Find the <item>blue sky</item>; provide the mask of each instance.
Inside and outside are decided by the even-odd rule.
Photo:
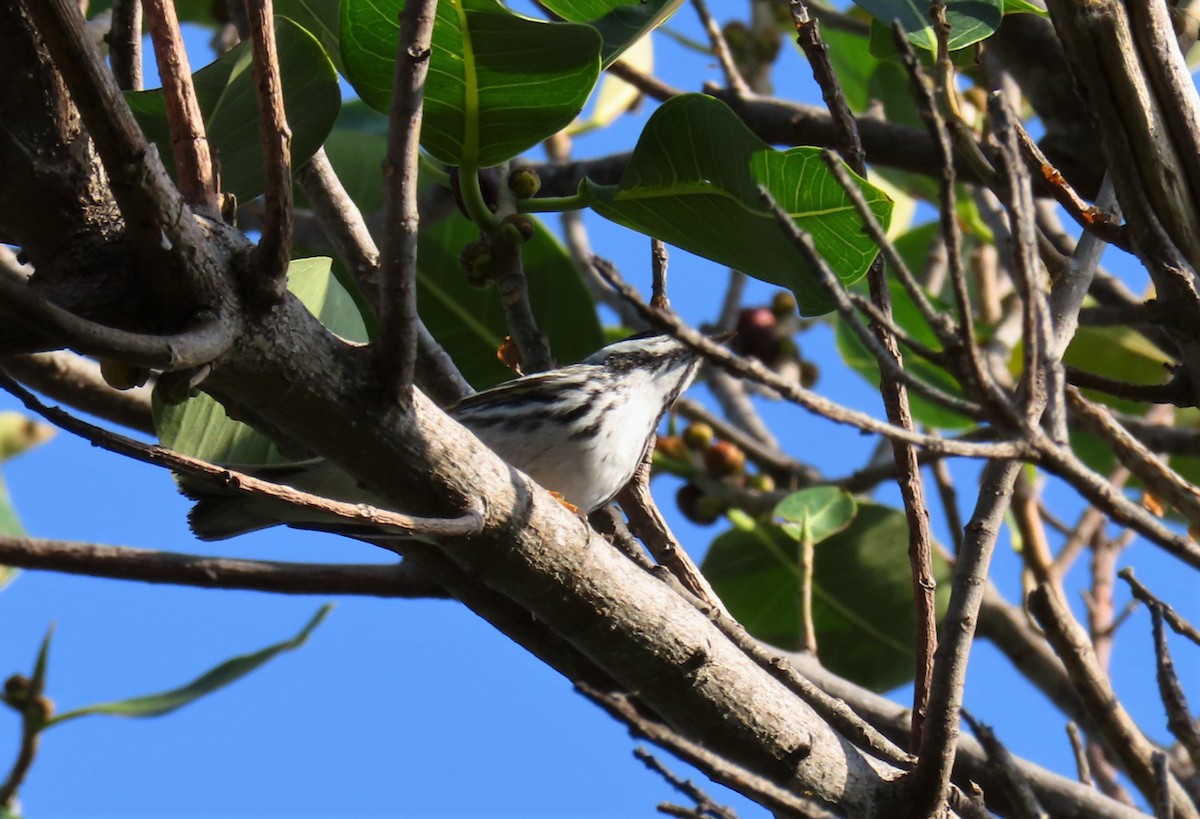
[[[246,679],[163,719],[137,720],[91,717],[49,731],[22,796],[29,817],[115,816],[648,816],[661,800],[683,801],[636,760],[625,730],[571,690],[570,684],[461,606],[451,602],[344,598],[303,649],[278,658]],[[0,673],[28,672],[45,628],[56,624],[47,691],[61,709],[171,688],[229,657],[282,639],[297,631],[325,599],[191,589],[26,572],[0,594]],[[27,529],[36,536],[271,559],[342,562],[390,559],[356,542],[278,529],[215,546],[195,543],[184,523],[187,507],[166,472],[103,453],[61,432],[50,444],[6,464],[3,474]],[[1070,775],[1072,770],[1062,718],[984,642],[972,656],[966,706],[993,726],[1012,751]],[[876,442],[785,405],[759,402],[789,452],[832,474],[848,471],[868,460]],[[1113,667],[1118,692],[1150,735],[1167,739],[1155,691],[1146,613],[1138,610],[1119,633]],[[671,258],[672,303],[688,320],[712,318],[725,285],[724,270],[676,250]],[[879,395],[841,365],[827,327],[802,336],[803,353],[821,368],[820,391],[840,402],[879,413]],[[1140,541],[1120,561],[1193,620],[1200,619],[1192,574]],[[649,240],[591,217],[592,245],[648,292]],[[655,42],[660,76],[679,87],[698,90],[702,80],[721,81],[717,68],[660,35]],[[576,156],[600,155],[630,147],[653,106],[649,104],[610,131],[577,139]],[[721,527],[701,530],[681,519],[674,507],[675,479],[659,478],[654,489],[673,527],[697,557]],[[807,69],[789,46],[775,74],[778,94],[811,102],[819,100]],[[1010,601],[1020,598],[1019,562],[1004,531],[992,575]],[[17,720],[0,710],[0,768],[16,750]],[[1062,518],[1073,519],[1082,507],[1070,492],[1052,484],[1047,500]],[[969,513],[977,465],[956,469],[964,518]],[[1182,680],[1196,679],[1195,649],[1172,641]],[[704,784],[719,801],[734,805],[744,817],[767,815],[719,786]],[[1146,284],[1136,268],[1112,253],[1108,261],[1140,291]],[[672,25],[700,39],[691,8],[684,7]],[[765,302],[773,290],[754,283],[746,302]],[[202,38],[192,33],[193,69],[202,64]],[[949,542],[937,504],[932,513],[937,536]],[[1083,573],[1077,569],[1068,587],[1076,604]],[[0,394],[0,411],[17,405]],[[697,776],[661,754],[680,773]],[[898,502],[890,489],[879,499]],[[1118,606],[1129,598],[1118,586]]]

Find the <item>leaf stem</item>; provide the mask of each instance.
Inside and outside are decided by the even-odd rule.
[[[581,192],[570,196],[554,197],[541,197],[522,200],[517,200],[517,211],[522,213],[558,212],[578,210],[588,207],[589,197]]]
[[[483,231],[495,230],[500,224],[484,200],[479,177],[479,168],[472,166],[462,165],[460,169],[460,177],[461,195],[464,207],[470,219]]]

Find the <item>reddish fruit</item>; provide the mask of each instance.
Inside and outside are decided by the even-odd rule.
[[[678,436],[661,436],[656,439],[655,446],[656,451],[666,457],[676,460],[686,460],[688,457],[687,448],[683,440]]]
[[[745,468],[745,455],[741,449],[731,442],[725,441],[718,441],[708,448],[703,455],[704,464],[709,475],[715,478],[722,478],[741,474]]]
[[[776,326],[777,318],[770,308],[764,307],[745,308],[740,312],[736,326],[736,331],[730,345],[733,350],[742,355],[755,357],[769,364],[775,360],[779,346],[779,339]]]

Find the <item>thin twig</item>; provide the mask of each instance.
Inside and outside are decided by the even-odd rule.
[[[796,483],[800,487],[815,484],[821,476],[814,468],[790,457],[777,448],[769,447],[758,440],[691,399],[681,398],[674,406],[675,412],[692,421],[698,421],[710,425],[718,437],[735,444],[746,454],[747,458],[761,469],[770,473],[782,484]]]
[[[218,191],[210,149],[183,42],[174,3],[169,0],[143,0],[143,6],[164,94],[166,115],[177,171],[177,179],[185,201],[214,215],[219,213]]]
[[[360,211],[346,191],[324,152],[321,148],[297,173],[297,179],[320,220],[326,235],[353,278],[367,304],[377,317],[380,313],[379,251]],[[418,318],[418,339],[417,380],[429,396],[441,406],[448,406],[475,392],[453,361]]]
[[[719,597],[671,531],[654,501],[649,489],[651,448],[627,485],[618,493],[617,500],[627,517],[630,531],[642,541],[658,563],[666,568],[682,584],[685,589],[715,611],[722,612],[727,611]]]
[[[928,464],[938,491],[955,555],[961,551],[963,540],[963,529],[961,517],[958,507],[957,493],[948,464],[944,459],[937,459]]]
[[[1157,679],[1161,698],[1168,717],[1167,727],[1187,753],[1193,769],[1200,765],[1200,735],[1192,718],[1186,695],[1180,683],[1170,652],[1164,628],[1164,615],[1161,607],[1151,605],[1150,608],[1157,666]]]
[[[652,294],[650,304],[658,309],[670,309],[667,293],[668,254],[665,244],[661,239],[651,238]]]
[[[704,0],[692,0],[693,5],[709,38],[710,44],[726,78],[726,83],[733,92],[739,96],[746,96],[752,93],[748,84],[738,68],[732,56],[727,42],[721,29],[712,16]]]
[[[1078,778],[1082,784],[1094,786],[1094,782],[1079,728],[1074,722],[1067,722],[1066,729],[1075,761]]]
[[[1158,598],[1134,576],[1134,571],[1130,566],[1119,571],[1118,576],[1128,584],[1134,598],[1142,602],[1151,608],[1159,610],[1167,623],[1173,630],[1200,646],[1200,632],[1168,604]]]
[[[80,436],[94,445],[145,463],[212,480],[236,492],[254,495],[266,495],[296,506],[375,528],[385,527],[393,535],[421,535],[435,538],[477,534],[482,528],[482,512],[477,508],[469,509],[457,518],[424,518],[378,509],[365,504],[346,503],[325,498],[229,469],[178,453],[163,447],[143,443],[95,426],[74,417],[59,408],[46,406],[18,383],[5,375],[0,374],[0,387],[14,395],[29,409],[59,427]]]
[[[999,740],[990,726],[975,719],[965,708],[962,715],[986,752],[990,763],[996,768],[1000,778],[1006,785],[1007,796],[1016,816],[1020,819],[1048,819],[1048,815],[1039,804],[1028,780],[1016,765],[1014,759],[1007,749]]]
[[[400,29],[389,121],[388,147],[383,167],[385,199],[385,233],[382,248],[379,338],[376,343],[377,362],[385,396],[406,404],[411,401],[417,354],[417,249],[420,218],[417,203],[418,164],[425,81],[430,62],[432,31],[436,14],[437,0],[414,0],[405,4],[400,16]]]
[[[111,387],[102,377],[100,368],[94,361],[67,351],[50,352],[0,358],[0,369],[46,396],[93,415],[147,434],[154,434],[149,386],[120,390]]]
[[[689,780],[682,780],[665,767],[656,757],[644,748],[635,748],[633,753],[635,757],[649,769],[663,778],[667,783],[694,802],[697,814],[710,817],[714,819],[736,819],[736,814],[729,808],[718,804],[702,790]]]
[[[21,568],[144,582],[180,585],[204,588],[237,589],[287,594],[336,594],[412,598],[439,598],[447,596],[447,592],[407,562],[392,564],[336,564],[265,561],[195,555],[99,544],[20,537],[0,536],[0,564]]]
[[[655,743],[703,771],[712,779],[753,799],[767,808],[783,815],[801,817],[805,819],[834,819],[835,815],[815,801],[796,795],[769,781],[683,737],[667,726],[640,713],[628,695],[601,691],[579,682],[575,688],[612,716],[629,727],[632,733]]]
[[[971,401],[951,394],[914,376],[902,368],[902,364],[862,322],[836,275],[817,251],[810,235],[800,229],[787,211],[780,207],[766,187],[760,185],[758,191],[763,201],[772,212],[780,226],[790,238],[810,269],[817,275],[818,282],[833,299],[838,312],[858,338],[874,356],[883,376],[892,379],[928,399],[948,409],[971,418],[980,418],[983,414],[982,407]]]
[[[1039,586],[1028,596],[1029,607],[1062,660],[1107,744],[1118,757],[1126,773],[1147,799],[1153,799],[1158,787],[1152,759],[1155,747],[1144,735],[1121,705],[1106,675],[1099,665],[1087,635],[1074,620],[1059,598],[1045,586]],[[1195,818],[1197,813],[1186,793],[1173,779],[1169,786],[1169,802],[1180,817]]]
[[[492,234],[493,273],[508,328],[519,352],[519,361],[523,375],[550,370],[555,366],[547,338],[540,328],[533,312],[530,300],[528,278],[524,270],[522,247],[524,241],[515,225],[506,224]]]
[[[637,69],[622,60],[618,60],[608,67],[608,71],[615,76],[626,82],[648,97],[657,101],[662,102],[685,92]]]
[[[936,653],[924,734],[913,776],[912,795],[915,816],[935,816],[945,803],[956,753],[960,728],[959,719],[969,655],[987,582],[988,570],[1001,523],[1008,508],[1020,463],[1012,460],[992,460],[983,469],[976,507],[964,531],[964,539],[955,564],[950,601],[943,619],[942,639]]]
[[[248,291],[258,309],[268,309],[278,303],[286,291],[286,279],[291,249],[293,210],[291,168],[291,151],[292,135],[284,108],[281,79],[276,43],[272,0],[247,0],[248,29],[256,88],[265,185],[265,217],[261,238],[253,253]]]
[[[141,0],[114,0],[112,7],[111,27],[106,39],[109,47],[109,55],[113,73],[119,88],[128,91],[142,91],[142,13]]]

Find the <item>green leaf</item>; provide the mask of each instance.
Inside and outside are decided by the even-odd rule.
[[[642,36],[670,18],[680,6],[683,0],[545,0],[539,4],[547,10],[568,21],[591,24],[601,35],[603,41],[602,52],[602,63],[604,67],[611,65],[627,49]]]
[[[214,157],[220,162],[220,187],[244,203],[261,194],[264,187],[256,92],[248,43],[242,43],[192,76],[207,135]],[[336,71],[315,37],[290,20],[276,17],[276,30],[284,103],[292,136],[292,167],[302,165],[321,145],[337,117],[341,103]],[[162,89],[126,94],[127,99],[146,135],[154,141],[167,166],[173,171],[171,144]]]
[[[333,607],[327,604],[320,608],[301,631],[293,637],[250,654],[234,657],[211,669],[185,686],[160,693],[79,708],[55,716],[48,722],[47,727],[57,725],[79,717],[95,714],[141,718],[162,716],[233,683],[282,653],[300,648]]]
[[[837,487],[829,486],[820,486],[798,491],[787,496],[776,505],[774,512],[776,516],[800,526],[815,545],[851,525],[858,507],[853,496]],[[791,534],[791,530],[785,526],[784,530]]]
[[[586,181],[581,189],[595,210],[610,220],[793,291],[803,315],[814,315],[832,310],[832,303],[757,193],[757,185],[764,184],[804,230],[811,234],[818,250],[843,281],[852,282],[862,277],[877,252],[849,201],[820,157],[820,148],[800,147],[779,153],[753,134],[724,103],[702,94],[686,94],[665,102],[648,120],[620,185],[606,187]],[[875,214],[887,225],[891,212],[891,201],[863,179],[856,180]]]
[[[1049,14],[1047,10],[1027,0],[1003,0],[1003,12],[1005,15],[1022,13],[1030,13],[1044,18],[1049,19]]]
[[[273,0],[273,14],[288,18],[314,36],[320,43],[328,56],[340,73],[344,73],[341,57],[339,32],[340,26],[339,0]]]
[[[421,143],[438,160],[456,166],[487,167],[508,160],[567,126],[578,115],[599,75],[601,39],[594,27],[572,23],[547,23],[513,14],[496,0],[443,0],[438,5],[425,98]],[[341,15],[342,55],[348,79],[367,105],[385,113],[390,105],[402,0],[344,0]]]
[[[464,245],[478,236],[478,228],[457,212],[420,236],[418,252],[418,309],[429,330],[448,352],[470,383],[482,390],[511,378],[513,374],[497,360],[496,353],[508,332],[503,308],[495,291],[469,285],[457,259]],[[605,341],[592,299],[572,258],[540,221],[535,219],[535,234],[523,247],[523,264],[528,281],[531,306],[540,329],[546,334],[555,357],[562,362],[576,362],[603,346]]]
[[[946,0],[947,21],[950,26],[948,38],[948,51],[955,51],[982,41],[993,34],[1001,22],[1003,6],[1003,0]],[[856,4],[868,12],[890,32],[893,20],[899,20],[905,28],[908,41],[917,48],[936,53],[937,43],[928,4],[907,0],[855,0]]]
[[[1126,326],[1106,326],[1100,327],[1080,326],[1063,356],[1064,363],[1082,370],[1125,382],[1144,385],[1157,385],[1166,383],[1171,377],[1170,367],[1174,360],[1144,336]],[[1084,390],[1090,398],[1129,414],[1144,415],[1148,407],[1146,403],[1117,398],[1104,392]],[[1013,357],[1013,369],[1020,367],[1021,356],[1018,351]]]
[[[223,407],[209,396],[202,394],[176,406],[164,405],[155,393],[153,404],[155,427],[163,446],[204,460],[234,465],[252,465],[294,463],[298,459],[283,454],[264,436],[246,424],[229,419]],[[326,257],[293,260],[288,267],[288,287],[330,330],[353,341],[366,341],[367,337],[362,318],[351,296],[330,273],[331,260]]]
[[[814,551],[813,616],[820,661],[832,672],[877,691],[888,690],[913,678],[914,617],[906,519],[900,511],[860,500],[857,513],[849,527],[827,538]],[[735,527],[716,538],[703,564],[704,573],[732,613],[755,637],[787,650],[798,646],[799,543],[779,526],[760,523],[748,530]],[[935,554],[934,575],[939,583],[938,610],[941,615],[949,596],[949,566]]]

